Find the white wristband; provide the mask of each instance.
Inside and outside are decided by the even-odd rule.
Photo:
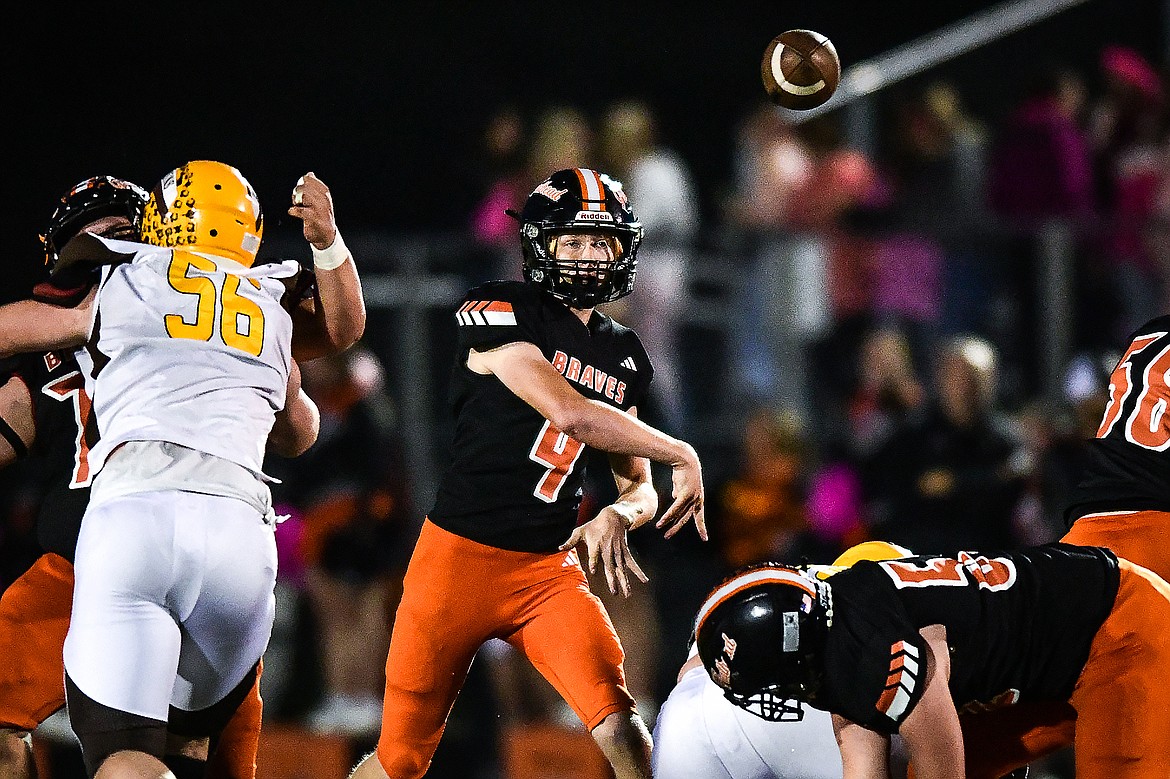
[[[351,255],[339,231],[336,231],[333,243],[325,249],[318,249],[310,243],[314,267],[318,270],[331,270],[340,267]]]
[[[629,501],[620,501],[610,505],[611,507],[622,519],[627,531],[633,528],[637,518],[642,512],[642,510],[633,506]]]

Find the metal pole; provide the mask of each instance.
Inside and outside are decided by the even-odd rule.
[[[1073,291],[1075,242],[1073,232],[1069,223],[1054,219],[1043,226],[1038,235],[1039,242],[1037,263],[1038,281],[1038,304],[1039,352],[1042,366],[1041,391],[1044,397],[1052,403],[1059,403],[1063,396],[1063,376],[1070,357],[1070,345],[1073,322]]]
[[[395,279],[405,293],[399,303],[400,319],[394,335],[397,342],[397,362],[401,391],[401,418],[404,455],[411,483],[410,497],[416,517],[428,510],[437,486],[434,455],[434,427],[431,410],[431,400],[429,348],[430,339],[426,315],[429,305],[417,293],[425,287],[427,246],[424,240],[412,239],[399,245],[400,274]]]
[[[863,154],[868,158],[873,159],[878,153],[876,132],[878,125],[875,102],[872,96],[867,96],[861,99],[850,102],[844,109],[844,133],[846,145],[850,148]]]
[[[846,68],[837,91],[825,104],[816,108],[800,111],[777,108],[792,124],[800,124],[828,111],[843,107],[906,78],[919,74],[939,64],[1087,1],[1083,0],[1013,0],[969,17],[883,54]]]

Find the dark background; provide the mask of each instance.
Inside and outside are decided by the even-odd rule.
[[[658,112],[663,137],[692,167],[708,225],[719,223],[719,195],[728,187],[736,125],[762,97],[759,59],[769,40],[786,28],[811,28],[831,37],[846,68],[996,5],[972,0],[829,0],[678,2],[533,2],[222,3],[136,4],[105,2],[67,7],[64,2],[7,7],[7,46],[2,50],[4,106],[2,211],[6,253],[0,301],[19,297],[43,271],[38,236],[61,193],[83,178],[104,173],[129,178],[149,188],[168,171],[188,160],[210,158],[237,165],[256,187],[267,214],[265,236],[278,246],[299,234],[299,224],[284,214],[292,184],[308,169],[317,172],[333,190],[340,226],[349,238],[360,231],[428,234],[460,232],[484,188],[483,130],[494,111],[511,104],[533,117],[546,106],[569,103],[596,114],[614,100],[639,96]],[[1100,49],[1113,42],[1132,46],[1163,67],[1170,65],[1170,0],[1092,0],[877,95],[879,120],[900,94],[938,76],[955,82],[973,114],[993,128],[1023,95],[1032,77],[1048,62],[1072,64],[1093,83]],[[479,663],[456,710],[437,760],[476,759],[494,749],[494,713]],[[687,532],[668,548],[684,555],[658,557],[664,580],[674,568],[673,610],[689,621],[692,600],[704,594],[703,574],[687,567]],[[370,316],[381,354],[397,353],[398,313],[382,310]],[[296,678],[305,707],[318,692],[311,673]],[[731,467],[703,451],[712,485]],[[385,359],[391,383],[407,376],[394,359]],[[440,387],[451,357],[432,357]],[[18,552],[8,545],[0,560],[16,569]],[[681,651],[683,641],[665,637],[663,645]],[[450,332],[450,312],[437,312]],[[364,272],[376,258],[361,256]],[[462,766],[445,775],[469,776]]]
[[[787,28],[816,28],[833,40],[846,67],[996,4],[968,0],[865,2],[596,2],[583,4],[543,2],[404,2],[305,4],[193,3],[152,7],[105,3],[65,9],[62,3],[22,9],[25,22],[7,27],[14,46],[5,55],[7,176],[3,204],[12,272],[0,287],[5,299],[20,294],[40,270],[39,234],[58,196],[76,181],[103,172],[134,180],[148,188],[169,170],[190,159],[213,158],[238,166],[257,188],[268,217],[266,236],[296,235],[282,208],[298,175],[314,169],[332,188],[342,229],[376,229],[394,233],[460,230],[481,190],[481,132],[492,111],[509,103],[532,115],[549,104],[571,104],[595,113],[616,98],[642,96],[658,111],[664,137],[692,166],[708,217],[715,219],[714,199],[726,183],[735,124],[760,96],[759,58],[770,38]],[[1126,43],[1165,64],[1167,15],[1165,0],[1093,0],[932,71],[957,83],[975,115],[993,122],[1019,98],[1032,67],[1049,59],[1078,65],[1091,77],[1098,52],[1105,43]]]

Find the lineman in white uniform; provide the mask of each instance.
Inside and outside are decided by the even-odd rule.
[[[169,173],[152,192],[142,223],[143,244],[80,236],[68,249],[106,266],[91,305],[67,311],[24,342],[0,343],[0,349],[74,345],[79,325],[94,363],[89,385],[101,438],[88,457],[95,477],[76,552],[74,604],[64,650],[68,707],[91,776],[164,776],[168,718],[221,726],[250,685],[248,676],[266,648],[273,620],[276,559],[270,496],[261,467],[268,434],[300,436],[303,451],[317,435],[316,409],[301,390],[292,354],[292,319],[281,303],[288,280],[300,270],[296,261],[253,267],[262,234],[262,215],[254,191],[236,169],[218,162],[194,161]],[[333,269],[351,260],[334,227],[333,245],[313,252],[317,268]],[[304,178],[294,193],[294,207],[302,206]]]
[[[768,722],[736,706],[725,698],[721,689],[711,680],[693,647],[690,656],[680,672],[679,680],[658,713],[653,736],[653,776],[657,779],[842,779],[842,765],[829,713],[807,708],[800,722]]]
[[[801,721],[769,722],[731,703],[707,673],[692,642],[690,655],[680,671],[678,682],[659,711],[653,736],[653,774],[656,779],[841,779],[843,768],[829,713],[806,707]],[[865,542],[847,550],[830,566],[817,566],[818,575],[828,575],[861,559],[890,559],[910,555],[906,549],[883,542]]]

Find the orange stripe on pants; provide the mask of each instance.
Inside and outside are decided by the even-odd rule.
[[[11,584],[0,597],[0,727],[33,730],[51,714],[65,705],[63,654],[63,645],[69,624],[73,590],[73,566],[63,557],[49,552],[37,559],[29,570]]]
[[[405,576],[403,596],[395,617],[387,663],[382,728],[376,753],[383,768],[393,779],[413,779],[425,773],[477,649],[490,638],[503,638],[526,655],[591,730],[612,713],[634,710],[634,702],[625,687],[622,646],[601,603],[591,592],[576,555],[520,553],[484,546],[441,529],[429,521],[425,522]]]

